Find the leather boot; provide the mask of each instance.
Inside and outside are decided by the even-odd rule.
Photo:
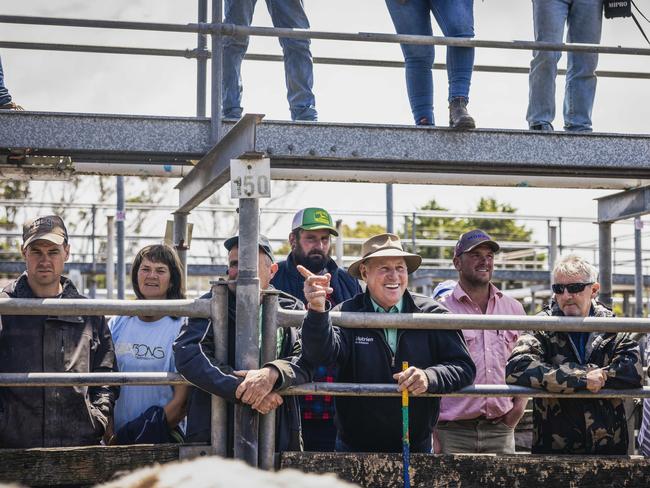
[[[449,105],[450,121],[450,127],[457,129],[473,129],[476,127],[474,119],[469,114],[467,110],[468,99],[464,97],[456,97],[451,100]]]

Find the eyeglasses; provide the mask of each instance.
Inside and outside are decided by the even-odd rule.
[[[575,293],[579,293],[583,291],[586,287],[593,284],[593,281],[588,283],[581,283],[559,284],[552,284],[552,291],[556,294],[560,295],[563,294],[565,289],[570,293],[574,294]]]

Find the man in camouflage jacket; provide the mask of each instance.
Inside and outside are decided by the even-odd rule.
[[[642,365],[638,343],[625,333],[555,332],[539,331],[522,335],[514,348],[506,368],[506,383],[542,389],[552,392],[567,393],[584,390],[598,392],[601,388],[624,389],[641,387]],[[628,442],[627,423],[622,399],[580,398],[567,399],[555,398],[536,398],[534,402],[533,419],[534,426],[532,452],[542,454],[626,454]],[[544,309],[539,315],[613,317],[612,311],[594,300],[599,290],[596,270],[579,256],[571,255],[560,260],[553,271],[554,300],[551,306]]]

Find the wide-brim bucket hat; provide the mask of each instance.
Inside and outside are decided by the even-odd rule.
[[[386,257],[401,257],[405,260],[409,274],[418,269],[421,264],[422,260],[421,256],[404,251],[400,238],[396,234],[384,233],[372,237],[366,240],[362,245],[362,258],[352,263],[348,269],[349,274],[358,279],[362,279],[359,268],[362,263],[371,258]]]

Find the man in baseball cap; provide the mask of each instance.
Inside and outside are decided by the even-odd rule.
[[[0,318],[0,372],[38,372],[105,373],[117,371],[114,348],[109,329],[103,316],[69,316],[65,317],[40,315],[18,316],[5,315]],[[12,422],[0,431],[0,445],[4,448],[31,448],[99,445],[108,423],[119,388],[106,386],[96,386],[85,388],[0,388],[0,403],[7,412],[12,412]],[[23,228],[23,242],[21,248],[27,270],[17,279],[5,287],[0,295],[11,298],[51,298],[74,299],[83,298],[71,281],[62,274],[70,253],[67,230],[62,219],[54,214],[27,221]]]
[[[489,248],[495,253],[499,251],[500,249],[499,245],[485,232],[480,229],[475,229],[464,233],[460,236],[455,247],[454,258],[458,257],[464,253],[468,252],[481,245],[484,245]]]
[[[310,207],[298,211],[293,219],[289,240],[291,251],[285,261],[279,263],[278,270],[271,282],[276,288],[305,301],[303,289],[305,280],[298,271],[296,266],[300,265],[317,275],[331,275],[331,292],[327,298],[332,307],[362,292],[359,282],[346,271],[338,267],[334,260],[330,258],[331,236],[339,236],[329,211],[322,208]],[[333,422],[334,412],[332,397],[313,396],[300,398],[301,403],[303,434],[306,451],[334,451],[336,430]],[[318,365],[314,371],[314,382],[332,382],[335,375],[335,365]]]
[[[527,400],[523,398],[465,397],[456,398],[444,397],[441,402],[441,411],[436,433],[436,452],[447,453],[490,453],[513,454],[515,450],[514,428],[522,416]],[[453,264],[458,273],[458,282],[451,293],[437,299],[452,313],[463,314],[508,315],[526,315],[523,307],[518,301],[502,293],[491,281],[494,268],[494,258],[500,247],[494,239],[481,229],[473,229],[460,236],[455,248]],[[519,336],[519,332],[512,330],[462,330],[477,371],[475,382],[479,384],[505,384],[505,370],[506,362]]]
[[[57,245],[67,244],[68,240],[67,230],[63,221],[59,216],[54,215],[50,215],[30,220],[23,225],[23,249],[28,247],[31,243],[37,240],[45,240],[53,243]]]
[[[191,383],[199,387],[192,392],[188,409],[188,419],[186,441],[191,442],[205,442],[210,440],[210,393],[232,401],[239,400],[263,414],[280,407],[281,411],[277,416],[277,426],[276,445],[278,450],[300,450],[300,413],[297,397],[286,397],[284,401],[274,389],[286,375],[304,375],[308,382],[310,373],[299,364],[293,364],[281,358],[290,358],[299,351],[298,332],[296,328],[283,328],[278,336],[277,349],[277,360],[258,369],[246,371],[234,371],[233,367],[237,353],[234,346],[229,347],[227,364],[214,365],[204,351],[214,351],[215,342],[211,319],[192,317],[184,324],[173,346],[177,370]],[[239,250],[239,236],[233,236],[223,243],[228,252],[228,337],[236,337],[236,320],[237,308],[236,283],[238,278]],[[270,281],[278,268],[268,238],[260,234],[258,241],[258,269],[260,288],[264,290],[271,288]],[[278,295],[278,307],[287,310],[304,310],[303,302],[285,293]],[[213,298],[210,292],[200,297],[204,299]]]

